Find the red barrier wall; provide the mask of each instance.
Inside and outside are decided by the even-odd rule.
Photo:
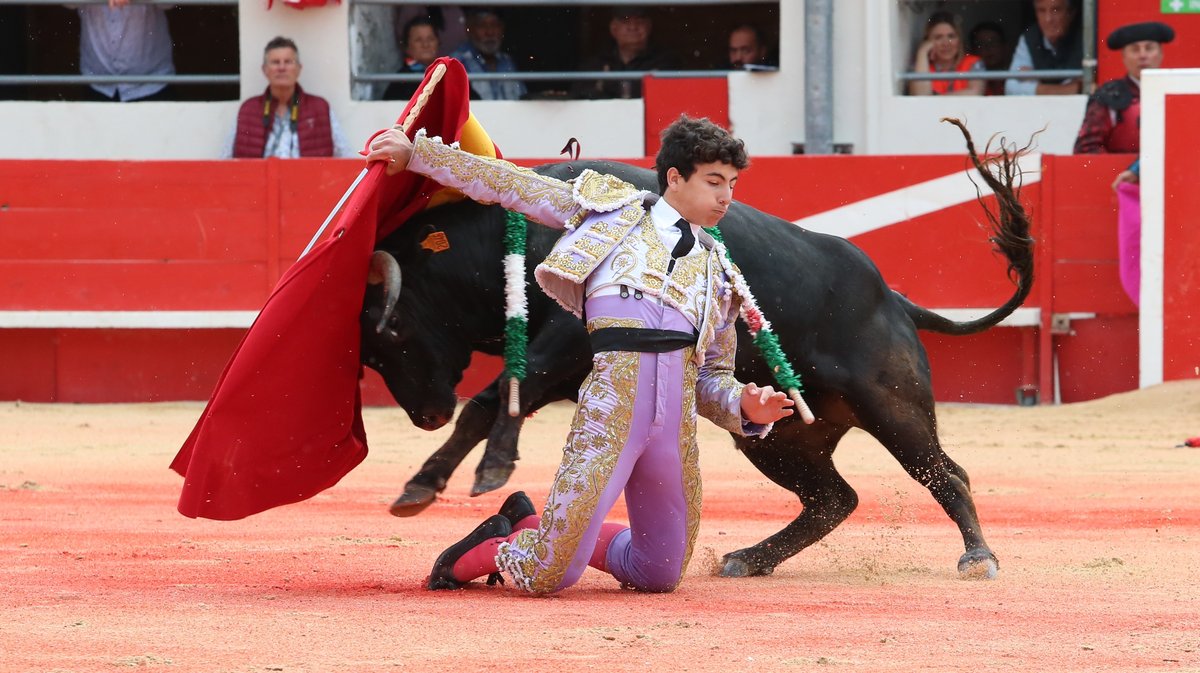
[[[725,77],[703,78],[669,78],[650,75],[643,78],[644,104],[644,154],[649,157],[657,156],[660,145],[659,136],[662,130],[682,114],[686,114],[692,117],[706,117],[724,128],[730,128],[728,109],[728,81]]]
[[[1200,197],[1194,181],[1195,161],[1188,161],[1187,152],[1167,152],[1164,157],[1163,308],[1163,380],[1193,379],[1200,376],[1200,238],[1197,234],[1196,214],[1200,212]],[[1196,128],[1193,112],[1200,115],[1200,95],[1176,94],[1166,96],[1165,110],[1167,147],[1190,148],[1200,143],[1200,131]]]
[[[0,162],[0,310],[255,310],[261,305],[273,283],[296,256],[361,166],[354,160],[267,160],[220,162]],[[1064,401],[1086,399],[1136,387],[1136,319],[1116,276],[1115,201],[1108,184],[1130,157],[1045,157],[1043,179],[1026,187],[1022,197],[1035,217],[1039,246],[1038,281],[1027,305],[1042,308],[1042,326],[997,328],[979,336],[953,338],[923,334],[934,370],[935,392],[939,400],[1013,403],[1020,388],[1039,388],[1043,402],[1053,399],[1056,378]],[[0,399],[103,402],[206,398],[243,331],[236,329],[27,329],[0,329]],[[924,305],[937,308],[994,308],[1011,294],[1003,263],[990,252],[977,205],[967,202],[855,237],[855,241],[875,260],[890,285]],[[833,157],[759,158],[741,178],[737,198],[790,219],[798,219],[962,170],[962,157]],[[481,357],[459,392],[469,396],[498,372],[497,359]],[[369,405],[390,402],[377,376],[367,372],[364,397]],[[1074,320],[1058,334],[1050,334],[1052,313],[1095,313],[1095,318]]]

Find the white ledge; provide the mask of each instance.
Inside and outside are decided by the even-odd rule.
[[[248,328],[258,315],[258,311],[0,311],[0,329],[203,329]],[[1003,327],[1034,327],[1040,325],[1041,317],[1040,308],[1024,307],[1018,309],[998,324]],[[962,322],[980,318],[992,310],[984,308],[936,308],[931,310],[949,319]],[[1075,320],[1095,317],[1090,313],[1071,313],[1068,317]]]
[[[998,326],[1005,327],[1035,327],[1040,325],[1041,319],[1041,309],[1036,307],[1020,307],[999,323]],[[971,321],[983,317],[994,309],[982,308],[932,308],[930,310],[942,316],[957,322]]]

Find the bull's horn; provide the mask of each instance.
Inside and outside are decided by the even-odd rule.
[[[400,294],[402,282],[402,274],[400,266],[394,257],[386,251],[377,250],[373,252],[367,281],[369,285],[377,285],[382,283],[384,287],[384,303],[381,317],[376,327],[376,332],[381,334],[387,325],[393,313]]]

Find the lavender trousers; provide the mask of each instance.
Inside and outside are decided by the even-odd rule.
[[[553,483],[538,528],[525,530],[497,549],[498,568],[510,575],[516,586],[533,593],[553,593],[577,583],[592,556],[604,519],[623,492],[629,515],[629,528],[613,537],[605,555],[605,569],[626,587],[663,593],[676,588],[688,564],[698,530],[701,505],[701,483],[695,437],[697,368],[692,358],[694,346],[668,353],[602,352],[593,357],[593,370],[581,386],[578,405],[565,446],[563,459]],[[675,309],[659,304],[655,297],[634,298],[611,295],[589,298],[585,306],[589,331],[605,327],[635,327],[694,332],[693,326]]]

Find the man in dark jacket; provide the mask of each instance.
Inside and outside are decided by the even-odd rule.
[[[1033,0],[1036,22],[1025,30],[1020,37],[1010,66],[1011,70],[1059,70],[1080,69],[1082,65],[1082,31],[1079,22],[1078,0]],[[1078,76],[1065,79],[1052,78],[1043,80],[1033,78],[1007,79],[1005,87],[1005,95],[1066,95],[1081,93],[1081,81]]]
[[[1124,77],[1106,82],[1090,97],[1074,148],[1074,153],[1138,153],[1140,148],[1140,81],[1142,69],[1160,68],[1163,60],[1162,45],[1174,40],[1174,30],[1168,25],[1158,22],[1144,22],[1120,27],[1107,36],[1106,45],[1111,50],[1120,50],[1127,73]]]
[[[584,62],[581,69],[585,71],[603,71],[608,72],[662,70],[678,68],[677,62],[673,57],[659,53],[650,43],[653,25],[652,20],[641,7],[626,6],[614,10],[609,25],[609,30],[614,42],[613,48]],[[580,98],[606,99],[611,98],[641,98],[641,79],[628,80],[602,80],[578,82],[572,89],[573,97]]]

